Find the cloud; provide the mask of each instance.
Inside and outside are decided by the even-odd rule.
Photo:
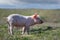
[[[24,4],[24,3],[18,0],[0,0],[0,4],[5,5],[3,4],[8,5],[15,5],[20,4]]]
[[[19,1],[27,3],[32,3],[43,4],[56,4],[60,3],[60,0],[19,0]]]
[[[49,8],[55,8],[53,7],[57,8],[56,7],[60,8],[59,4],[60,6],[60,0],[0,0],[0,8],[42,8],[40,7],[45,8],[45,7],[47,8],[51,7]]]
[[[27,4],[59,4],[60,2],[60,0],[0,0],[0,4],[4,4],[11,5],[16,5]]]
[[[10,0],[0,0],[0,4],[12,4]]]

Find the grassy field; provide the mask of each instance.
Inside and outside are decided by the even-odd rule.
[[[0,9],[0,40],[60,40],[60,10],[59,9],[53,10],[49,10],[35,9],[11,9],[13,10],[9,9],[11,10],[7,9]],[[30,27],[30,34],[28,36],[27,34],[21,35],[21,29],[18,29],[18,31],[15,27],[14,30],[14,35],[9,35],[8,32],[7,24],[4,18],[5,17],[6,17],[11,14],[16,13],[24,15],[31,15],[35,13],[36,10],[38,13],[45,22],[42,24],[38,25],[38,24]]]

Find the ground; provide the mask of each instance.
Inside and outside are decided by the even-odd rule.
[[[25,9],[21,10],[23,9],[17,10],[12,9],[14,10],[9,9],[11,10],[7,9],[0,9],[0,14],[1,12],[0,19],[0,40],[60,40],[60,10],[38,10],[36,11],[40,14],[38,15],[41,15],[42,19],[43,17],[44,23],[42,24],[38,24],[30,27],[30,32],[29,33],[31,34],[27,35],[28,34],[21,35],[21,29],[18,29],[18,31],[15,27],[14,30],[14,35],[10,35],[8,34],[8,30],[6,20],[2,17],[5,17],[9,15],[9,14],[16,13],[21,13],[22,15],[31,15],[35,12],[33,11],[37,9],[31,10],[33,9],[26,9],[28,10]],[[28,14],[28,13],[29,13],[30,14]],[[3,19],[4,19],[4,20],[3,21]]]

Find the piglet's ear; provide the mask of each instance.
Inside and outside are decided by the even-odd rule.
[[[36,12],[33,16],[33,18],[37,18],[37,14]]]

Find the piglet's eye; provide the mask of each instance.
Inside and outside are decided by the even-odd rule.
[[[38,19],[40,18],[35,18]]]

